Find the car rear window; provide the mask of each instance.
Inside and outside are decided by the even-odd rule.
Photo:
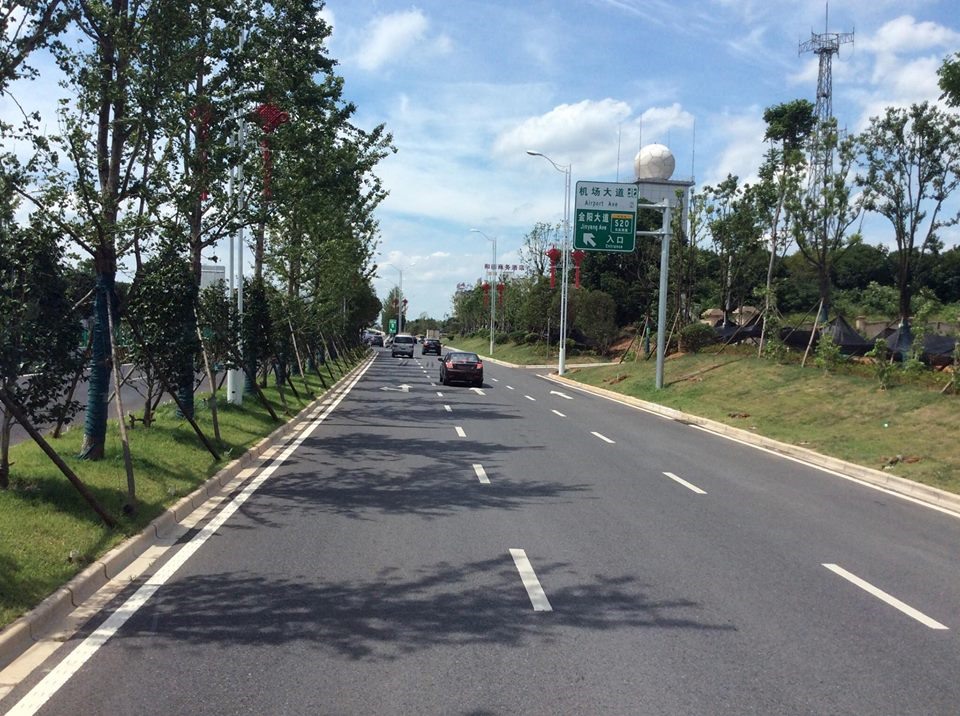
[[[451,353],[447,355],[447,360],[455,362],[467,362],[474,363],[479,362],[479,358],[476,354],[464,353]]]
[[[397,336],[394,341],[396,343],[413,343],[415,339],[411,336]]]

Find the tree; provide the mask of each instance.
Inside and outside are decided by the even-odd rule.
[[[908,326],[912,311],[912,297],[918,285],[917,269],[924,255],[939,248],[939,230],[957,223],[960,212],[943,216],[944,204],[960,181],[960,119],[924,102],[911,105],[910,109],[888,108],[883,116],[872,118],[868,127],[858,140],[865,173],[857,177],[857,182],[864,190],[864,207],[878,213],[890,220],[897,246],[897,288],[899,292],[899,316],[902,323]]]
[[[948,105],[952,107],[960,107],[960,52],[956,52],[953,56],[946,58],[938,70],[939,82],[939,86],[943,92],[939,98],[945,100]]]
[[[47,45],[64,30],[70,18],[70,10],[67,0],[11,0],[5,3],[0,13],[0,73],[0,93],[4,92],[8,82],[23,76],[33,76],[35,71],[26,64],[29,55],[34,51]]]
[[[6,205],[0,219],[0,317],[0,388],[15,401],[34,424],[57,420],[71,380],[82,360],[81,327],[68,302],[61,269],[62,253],[56,234],[49,227],[35,223],[28,227],[18,227],[12,223],[12,205]],[[9,445],[13,416],[8,410],[0,408],[0,490],[9,486]],[[72,402],[65,406],[67,415],[80,407]]]
[[[792,234],[800,253],[816,273],[819,298],[821,302],[820,320],[825,321],[829,314],[832,296],[832,268],[834,263],[853,242],[859,239],[858,235],[850,233],[850,228],[860,216],[861,206],[852,199],[853,178],[851,174],[856,156],[856,138],[850,137],[840,138],[835,121],[831,121],[818,132],[817,142],[823,144],[813,148],[812,153],[819,158],[826,158],[827,164],[822,179],[822,185],[810,186],[808,192],[794,192],[788,202],[788,210],[793,217]]]
[[[560,233],[560,225],[552,225],[545,222],[537,222],[529,232],[524,235],[519,253],[520,259],[527,268],[528,274],[535,277],[546,276],[548,260],[545,253],[551,246],[562,243],[562,237]]]
[[[764,323],[760,349],[762,351],[767,321],[774,306],[773,279],[778,256],[785,255],[791,239],[792,215],[789,209],[791,200],[798,195],[806,162],[802,148],[814,129],[816,120],[812,103],[804,99],[799,99],[766,108],[763,116],[767,126],[764,139],[771,143],[760,170],[760,182],[755,191],[755,198],[763,229],[769,241],[769,258],[764,296],[763,319]]]

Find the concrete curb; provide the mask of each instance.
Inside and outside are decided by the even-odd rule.
[[[141,533],[129,538],[106,553],[45,599],[31,611],[0,630],[0,670],[4,669],[36,643],[50,638],[70,613],[98,591],[139,557],[150,547],[174,531],[185,518],[209,499],[235,487],[231,484],[238,474],[251,465],[275,442],[302,427],[302,418],[308,414],[336,388],[350,379],[368,363],[366,358],[337,381],[321,396],[313,401],[285,423],[279,426],[240,456],[229,463],[190,494],[184,497],[147,525]]]
[[[824,455],[808,449],[764,437],[743,429],[698,416],[687,414],[675,409],[628,396],[606,389],[588,385],[556,375],[546,375],[545,379],[585,392],[608,398],[677,421],[701,427],[715,433],[726,436],[829,470],[848,476],[869,484],[886,489],[955,513],[960,517],[960,495],[908,480],[889,473]]]

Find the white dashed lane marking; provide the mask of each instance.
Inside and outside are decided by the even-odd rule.
[[[592,431],[591,434],[609,444],[615,444],[615,441],[597,432]]]
[[[898,599],[835,564],[823,563],[824,567],[877,598],[930,628],[936,630],[948,630],[949,628],[941,623],[929,617]]]
[[[514,560],[524,586],[532,604],[534,611],[552,611],[552,607],[548,599],[524,550],[512,548],[509,551]]]
[[[703,495],[708,494],[700,488],[670,472],[663,472],[664,475],[687,488],[695,493]]]
[[[488,477],[485,470],[482,465],[478,464],[473,464],[472,466],[475,473],[480,483],[485,484],[490,484]]]

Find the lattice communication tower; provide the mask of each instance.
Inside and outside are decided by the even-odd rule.
[[[824,33],[811,33],[810,39],[799,44],[799,53],[812,52],[819,56],[819,71],[816,103],[815,110],[816,126],[814,130],[812,160],[813,170],[810,183],[812,189],[822,187],[826,176],[832,171],[832,155],[824,139],[823,133],[832,117],[832,58],[839,53],[842,44],[852,44],[854,40],[854,33],[832,33],[828,31],[829,14],[827,14]]]

